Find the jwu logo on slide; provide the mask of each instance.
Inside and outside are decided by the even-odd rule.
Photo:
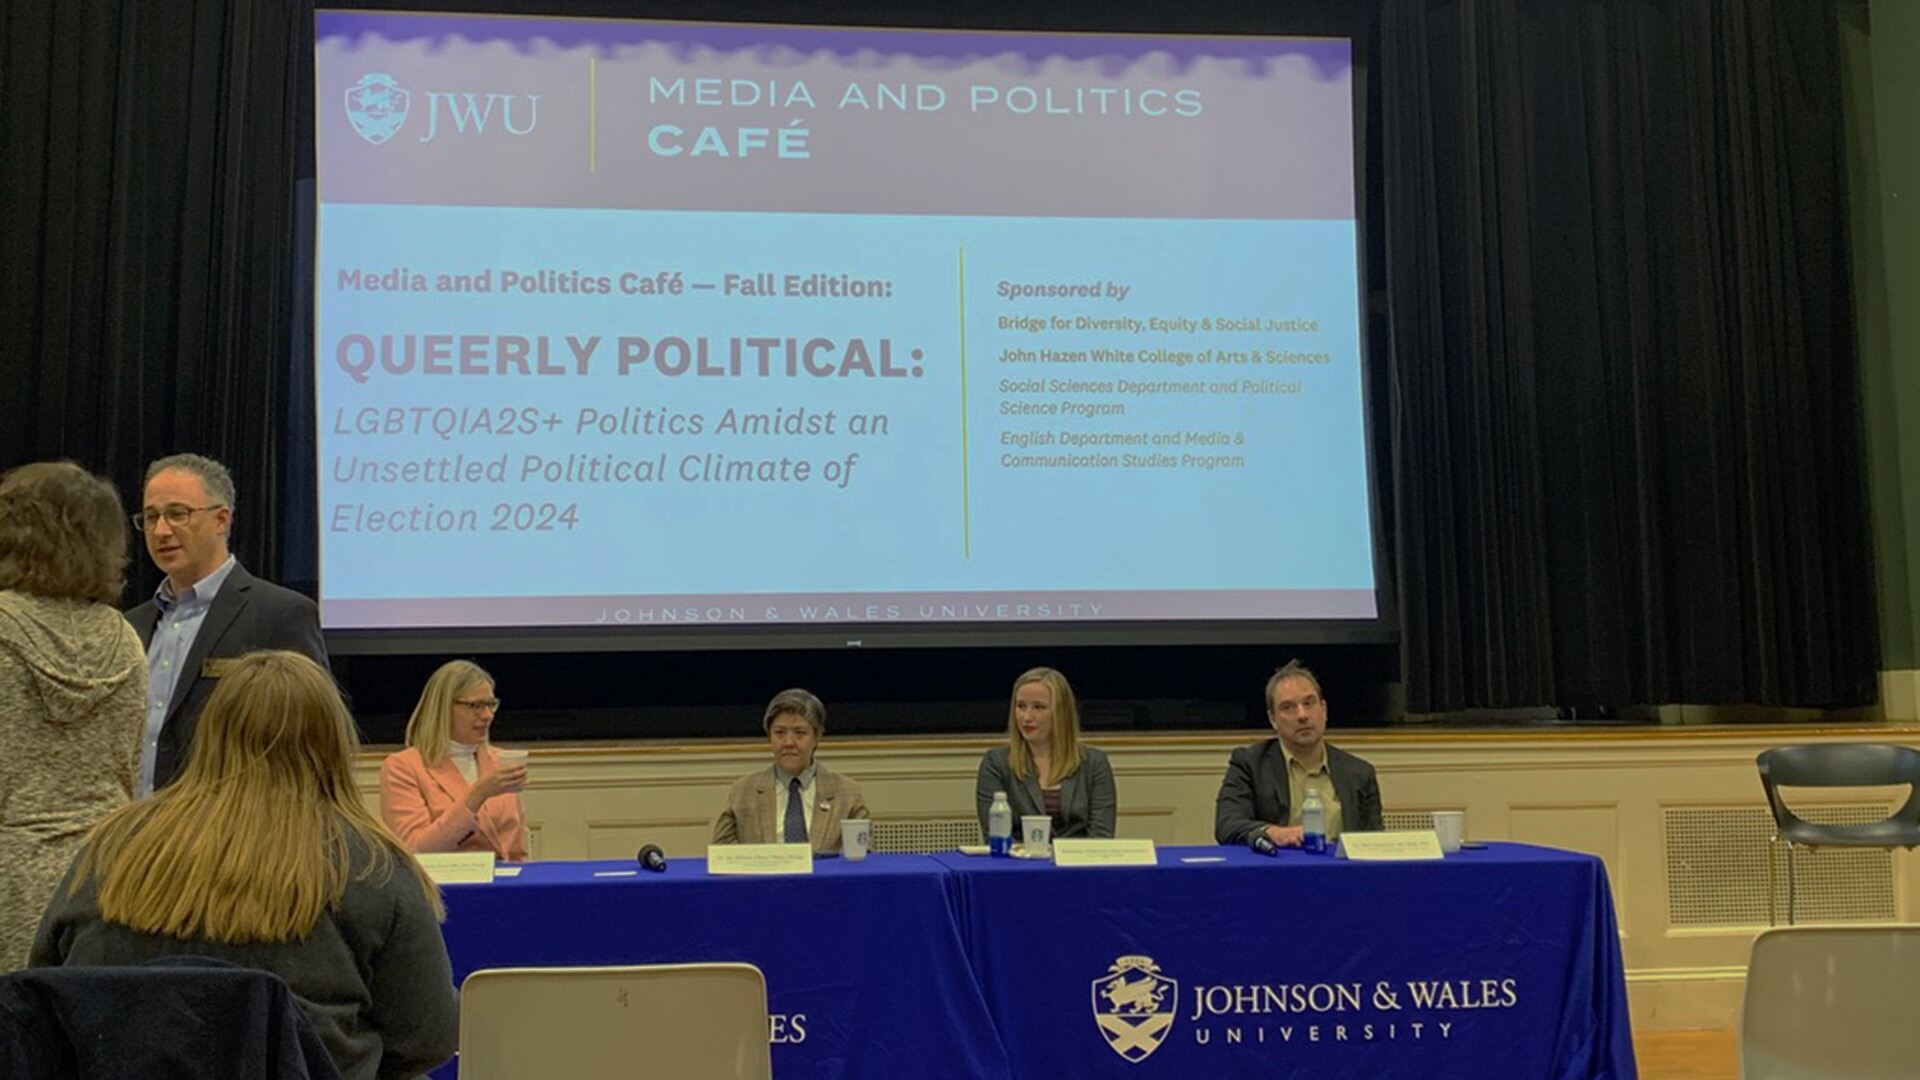
[[[384,73],[368,73],[346,91],[345,101],[347,116],[358,134],[369,143],[377,145],[384,143],[397,133],[407,118],[410,96],[391,76]]]
[[[1094,1021],[1111,1048],[1129,1063],[1139,1063],[1153,1053],[1169,1034],[1177,1012],[1179,983],[1163,974],[1153,959],[1146,956],[1120,956],[1112,963],[1106,975],[1091,982]]]
[[[493,132],[517,137],[531,134],[537,126],[540,95],[488,92],[427,90],[425,132],[417,141],[426,144],[441,136],[443,117],[450,134],[477,136]],[[411,95],[389,73],[368,73],[345,92],[346,115],[357,133],[370,144],[379,145],[391,140],[407,122]]]

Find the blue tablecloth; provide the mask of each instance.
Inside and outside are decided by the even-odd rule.
[[[1156,868],[1059,868],[1047,863],[938,855],[954,875],[954,899],[971,966],[1019,1077],[1395,1077],[1632,1078],[1635,1070],[1619,945],[1604,866],[1589,855],[1497,843],[1430,863],[1355,863],[1291,851],[1270,859],[1239,848],[1163,848]]]
[[[803,1077],[1007,1077],[1009,1066],[966,961],[949,896],[950,874],[927,856],[879,855],[857,863],[839,859],[818,860],[811,876],[710,878],[701,859],[676,859],[665,874],[594,876],[598,872],[632,869],[632,863],[538,863],[489,885],[447,886],[445,936],[457,982],[478,968],[740,960],[757,965],[766,976],[774,1022],[772,1054],[775,1074],[785,1080]]]

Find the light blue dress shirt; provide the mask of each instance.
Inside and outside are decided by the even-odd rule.
[[[190,682],[196,674],[181,672],[214,598],[237,563],[231,554],[216,570],[176,596],[168,579],[162,582],[154,597],[158,615],[148,646],[149,674],[149,699],[135,797],[144,797],[152,792],[158,741],[176,687],[183,678]]]

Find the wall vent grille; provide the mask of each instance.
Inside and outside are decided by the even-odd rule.
[[[964,845],[976,845],[984,843],[976,818],[958,818],[919,820],[874,820],[872,828],[872,850],[879,853],[929,853],[954,850]]]
[[[1787,902],[1786,847],[1781,844],[1773,856],[1778,880],[1772,921],[1768,910],[1768,861],[1773,819],[1766,807],[1728,808],[1666,808],[1664,818],[1670,926],[1683,927],[1785,923]],[[1796,921],[1889,921],[1895,918],[1895,878],[1892,851],[1875,848],[1798,848],[1794,852],[1797,876]],[[1890,810],[1886,805],[1829,804],[1795,808],[1807,820],[1830,824],[1867,823],[1883,819]]]
[[[1428,830],[1433,828],[1432,810],[1398,810],[1384,809],[1382,813],[1383,827],[1386,831]],[[1472,827],[1469,820],[1469,835]]]

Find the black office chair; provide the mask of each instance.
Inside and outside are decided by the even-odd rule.
[[[1769,919],[1772,923],[1778,878],[1773,855],[1781,841],[1786,843],[1789,893],[1788,924],[1794,924],[1796,899],[1794,846],[1895,847],[1911,848],[1920,844],[1920,751],[1901,746],[1877,744],[1831,743],[1774,748],[1763,752],[1757,758],[1758,773],[1776,824],[1769,848]],[[1865,787],[1910,784],[1910,795],[1904,805],[1882,821],[1854,824],[1819,824],[1793,814],[1779,795],[1778,786]]]

